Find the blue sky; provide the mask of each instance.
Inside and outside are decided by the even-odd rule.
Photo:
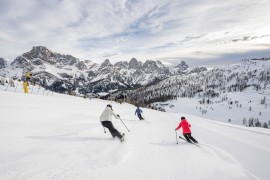
[[[134,57],[141,61],[149,59],[159,60],[168,65],[174,65],[183,60],[192,65],[204,65],[211,66],[236,62],[245,58],[261,57],[270,56],[270,0],[228,0],[224,1],[216,0],[104,0],[31,0],[24,1],[18,0],[0,0],[0,57],[12,60],[23,53],[31,50],[32,46],[45,46],[54,52],[73,55],[81,60],[90,60],[100,63],[107,58],[112,62],[127,61]]]

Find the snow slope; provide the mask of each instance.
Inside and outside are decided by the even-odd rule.
[[[105,133],[99,121],[99,116],[107,104],[112,102],[97,99],[92,100],[58,94],[54,93],[53,96],[17,93],[0,91],[0,142],[0,179],[11,180],[55,180],[67,179],[90,180],[104,179],[117,180],[148,179],[152,180],[165,179],[212,180],[249,179],[260,179],[267,180],[270,176],[270,132],[259,129],[252,131],[248,128],[235,125],[230,126],[187,114],[161,112],[147,109],[143,109],[146,121],[140,121],[134,115],[135,107],[131,105],[112,103],[114,111],[120,115],[123,121],[130,130],[129,133],[120,120],[114,119],[113,124],[118,130],[127,134],[124,143],[112,138],[109,132]],[[178,125],[180,117],[184,115],[192,125],[193,135],[200,143],[200,147],[185,142],[178,138],[179,144],[176,143],[176,135],[174,130]],[[178,131],[178,135],[182,134]]]
[[[263,123],[265,122],[268,124],[270,121],[270,91],[265,91],[261,93],[254,90],[248,87],[245,91],[241,92],[234,92],[226,93],[219,97],[212,98],[210,104],[200,104],[201,98],[196,97],[194,98],[179,98],[176,100],[172,100],[162,103],[156,103],[159,107],[163,107],[167,112],[185,112],[196,116],[200,116],[204,118],[211,119],[216,121],[229,123],[243,125],[243,119],[246,118],[246,126],[248,123],[249,118],[258,118],[259,122]],[[265,103],[261,105],[261,101],[265,98]],[[229,100],[222,101],[225,96]],[[228,121],[230,118],[230,122]]]
[[[14,82],[12,79],[13,85],[10,85],[12,84],[8,81],[12,81],[8,78],[4,78],[0,76],[0,79],[5,81],[4,85],[0,84],[0,91],[4,91],[18,93],[24,93],[23,85],[23,81],[20,81],[20,82],[16,80]],[[48,96],[53,96],[54,92],[48,90],[38,85],[33,85],[30,83],[29,82],[28,90],[29,94],[34,94]],[[1,79],[2,78],[4,79]]]

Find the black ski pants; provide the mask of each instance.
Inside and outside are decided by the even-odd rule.
[[[199,143],[191,136],[191,133],[182,134],[184,135],[184,136],[188,143],[189,141],[191,144],[191,141],[195,143]]]
[[[145,120],[144,119],[141,114],[138,114],[138,118],[141,120]]]
[[[118,132],[119,131],[115,129],[111,121],[102,121],[101,123],[104,127],[108,128],[113,138],[117,137],[116,136],[120,139],[122,138],[122,135]]]

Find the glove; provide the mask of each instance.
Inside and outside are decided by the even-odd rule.
[[[120,119],[120,115],[118,114],[117,115]]]

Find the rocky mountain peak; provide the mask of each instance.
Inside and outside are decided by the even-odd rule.
[[[185,61],[181,61],[176,67],[175,65],[175,68],[179,68],[180,69],[185,70],[189,67],[186,63]]]
[[[156,71],[159,67],[157,65],[156,61],[150,60],[148,60],[143,64],[142,68],[146,73],[150,73]]]
[[[132,58],[129,62],[128,65],[128,69],[137,69],[141,67],[142,63],[138,61],[137,60],[136,58]]]
[[[117,68],[121,68],[119,69],[123,68],[127,68],[128,67],[128,63],[125,61],[121,61],[116,63],[113,65]]]
[[[28,59],[35,58],[39,58],[46,61],[46,60],[52,58],[50,57],[54,57],[54,53],[45,47],[43,46],[34,46],[31,51],[23,54],[24,57],[25,55]]]
[[[89,64],[93,62],[90,60],[84,60],[85,65],[86,64]]]
[[[4,58],[0,58],[0,69],[3,68],[7,67],[7,63],[8,64],[6,60]]]
[[[101,67],[112,66],[111,61],[110,63],[109,59],[106,59],[101,65]]]

